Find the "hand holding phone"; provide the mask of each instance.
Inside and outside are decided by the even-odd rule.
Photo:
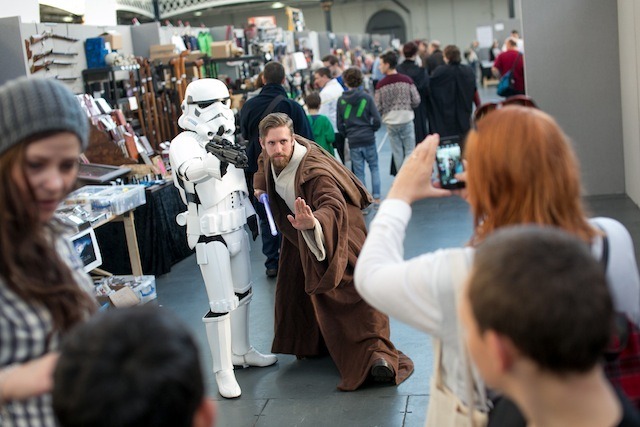
[[[427,136],[423,142],[417,146],[411,155],[406,158],[393,183],[387,195],[387,199],[400,199],[410,204],[420,199],[432,197],[446,197],[452,194],[450,190],[443,189],[434,187],[431,182],[432,169],[434,165],[436,151],[440,135],[432,134]]]
[[[440,183],[440,187],[446,189],[460,189],[465,187],[464,181],[458,180],[455,175],[464,172],[464,166],[462,158],[462,149],[459,142],[459,137],[455,136],[441,139],[436,151],[436,161]]]

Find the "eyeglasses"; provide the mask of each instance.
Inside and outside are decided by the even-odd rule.
[[[472,126],[475,128],[476,123],[489,113],[505,106],[512,105],[518,105],[527,107],[538,108],[536,104],[533,99],[525,95],[514,95],[500,102],[496,102],[486,103],[477,108],[474,113],[472,122]]]

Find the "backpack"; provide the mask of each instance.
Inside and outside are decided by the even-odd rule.
[[[518,55],[514,61],[510,70],[505,73],[499,80],[497,87],[497,95],[504,97],[509,97],[515,93],[515,80],[514,73],[515,67],[518,61],[522,54],[518,52]]]
[[[604,372],[613,385],[621,390],[636,408],[640,409],[640,330],[635,323],[630,320],[626,314],[616,311],[614,319],[611,338],[604,354]],[[607,236],[605,234],[603,241],[602,257],[601,262],[606,269],[608,262],[608,256],[609,248]]]

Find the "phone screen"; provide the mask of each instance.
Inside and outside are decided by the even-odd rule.
[[[456,174],[463,172],[462,150],[457,138],[447,140],[445,139],[441,140],[436,153],[436,160],[441,187],[447,189],[451,189],[464,188],[464,182],[455,178]]]

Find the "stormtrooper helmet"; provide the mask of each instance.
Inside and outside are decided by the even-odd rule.
[[[178,124],[182,129],[194,131],[199,135],[211,139],[215,134],[232,141],[235,130],[235,118],[230,106],[230,95],[227,87],[222,81],[210,78],[194,80],[187,86],[184,99],[181,105],[182,114],[178,120]]]

